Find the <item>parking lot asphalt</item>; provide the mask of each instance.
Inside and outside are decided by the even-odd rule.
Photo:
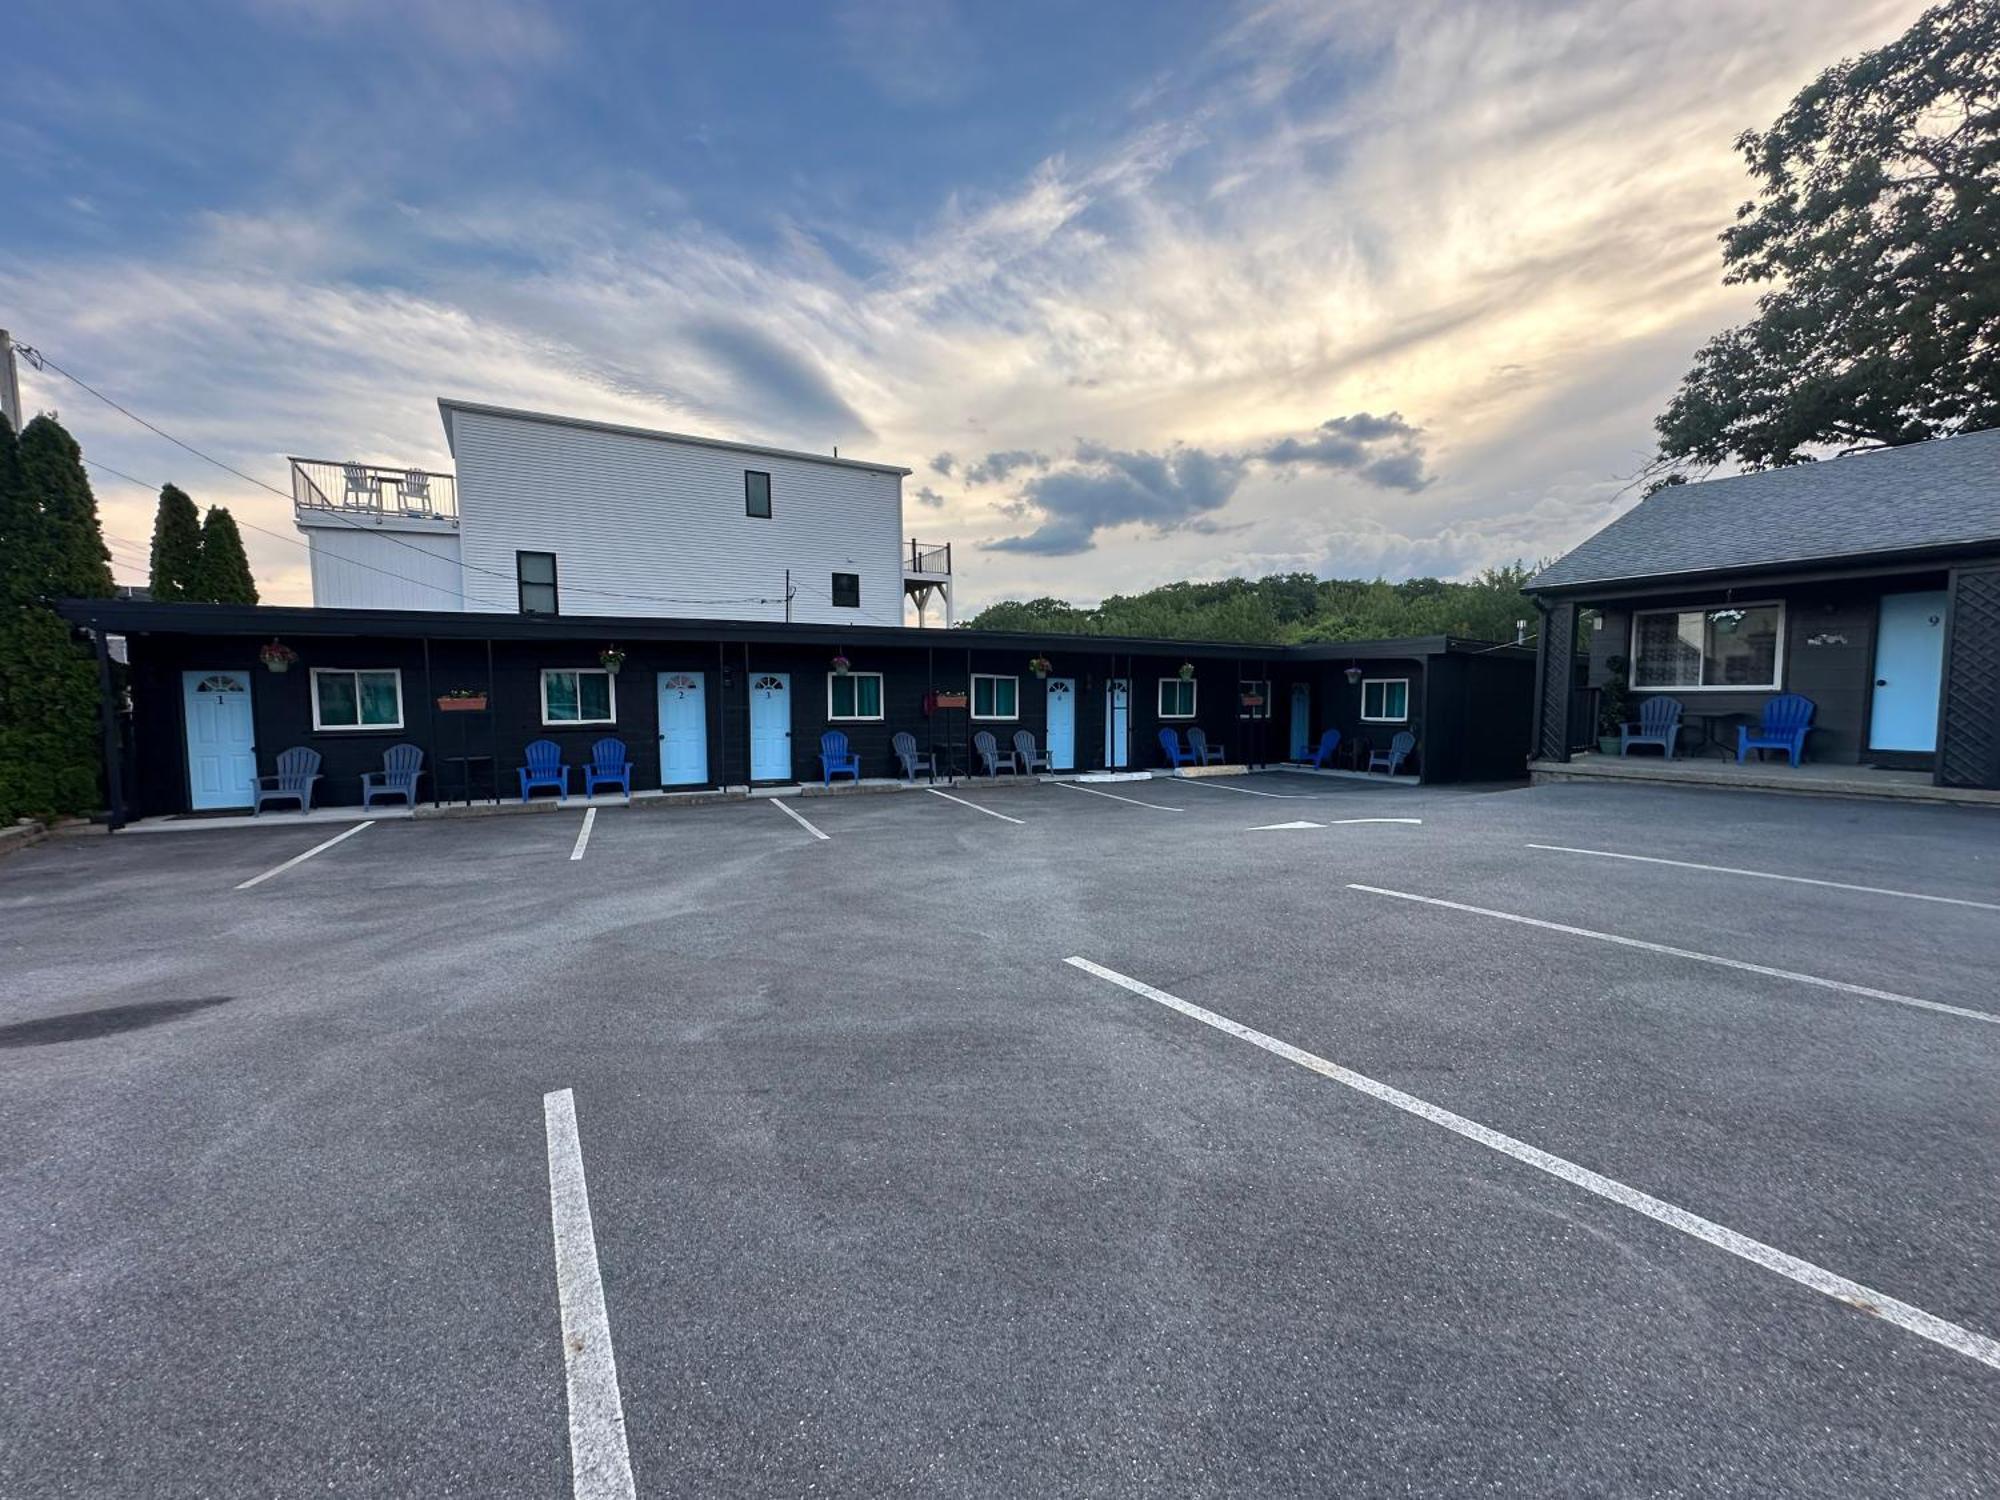
[[[636,1494],[1989,1494],[2000,1466],[1999,1219],[2000,822],[1981,812],[1629,787],[1414,790],[1275,773],[1229,780],[916,792],[598,812],[582,841],[582,814],[373,824],[243,890],[340,831],[317,824],[51,841],[0,863],[0,1307],[0,1496],[600,1495],[601,1474],[571,1461],[578,1335],[559,1303],[544,1095],[571,1094]],[[1845,1280],[1837,1295],[1389,1102],[1398,1093]],[[1245,1039],[1246,1029],[1352,1071],[1374,1094]],[[1182,1003],[1180,1009],[1065,962],[1075,956]]]

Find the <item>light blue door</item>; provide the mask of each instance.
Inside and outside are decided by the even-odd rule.
[[[1933,752],[1940,698],[1947,593],[1941,591],[1884,595],[1881,601],[1875,656],[1875,677],[1869,744],[1875,750]]]
[[[751,777],[753,781],[793,780],[789,689],[789,673],[756,673],[750,679],[750,700]]]
[[[707,719],[705,707],[705,675],[701,673],[661,673],[658,678],[661,781],[663,787],[707,785]]]
[[[1125,768],[1128,759],[1129,717],[1130,707],[1128,682],[1124,679],[1110,679],[1106,686],[1105,711],[1106,740],[1105,747],[1105,765],[1107,769]]]
[[[1290,759],[1303,760],[1311,753],[1312,743],[1310,720],[1311,697],[1309,683],[1295,683],[1291,690],[1290,721]]]
[[[193,810],[251,807],[256,770],[250,674],[239,671],[194,672],[183,672],[184,709],[190,802]]]
[[[1075,680],[1063,678],[1050,678],[1047,683],[1047,751],[1051,767],[1059,772],[1075,769]]]

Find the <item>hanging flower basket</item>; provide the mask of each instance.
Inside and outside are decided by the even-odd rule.
[[[1359,683],[1363,674],[1362,669],[1356,664],[1350,664],[1344,671],[1344,675],[1349,685],[1353,686]]]
[[[1031,658],[1028,664],[1030,672],[1039,678],[1045,678],[1053,668],[1050,660],[1044,656],[1037,655]]]
[[[1178,670],[1178,678],[1185,681],[1194,679],[1196,669],[1192,662],[1184,662]]]
[[[837,675],[847,675],[851,669],[851,663],[845,655],[837,653],[831,660],[831,669]]]
[[[619,647],[611,646],[600,652],[599,658],[600,666],[606,671],[615,675],[620,671],[625,660],[625,653]]]
[[[298,659],[298,654],[293,649],[274,639],[260,650],[259,657],[265,667],[273,673],[285,673]]]

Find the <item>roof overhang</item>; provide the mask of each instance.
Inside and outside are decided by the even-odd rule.
[[[1766,587],[1791,583],[1819,582],[1941,569],[1972,559],[2000,559],[2000,539],[1949,546],[1796,560],[1752,566],[1642,575],[1540,585],[1532,578],[1521,588],[1524,595],[1540,599],[1641,596],[1692,590],[1714,590],[1746,585]]]

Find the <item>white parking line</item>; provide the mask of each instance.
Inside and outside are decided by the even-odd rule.
[[[959,805],[1015,825],[1025,825],[1025,820],[1009,816],[934,788],[925,788],[932,794]]]
[[[1310,800],[1319,798],[1322,794],[1277,793],[1219,783],[1207,778],[1175,778],[1175,784],[1184,784],[1212,790],[1219,790],[1271,798],[1293,800]]]
[[[828,835],[790,807],[781,798],[771,798],[771,803],[802,827],[817,840],[825,841],[831,839]]]
[[[1053,785],[1066,790],[1081,792],[1133,805],[1177,814],[1185,810],[1143,801],[1068,782],[1054,782]]]
[[[1452,901],[1349,882],[1348,889],[1496,919],[1747,972],[1987,1023],[2000,1025],[2000,1015],[1759,964]]]
[[[1333,1081],[1488,1148],[1852,1307],[1872,1314],[1932,1342],[2000,1371],[2000,1341],[1953,1323],[1558,1156],[1545,1151],[1084,958],[1072,956],[1066,963],[1256,1046]]]
[[[634,1500],[635,1492],[614,1355],[597,1259],[592,1220],[571,1089],[544,1094],[552,1222],[566,1380],[573,1487],[575,1500]]]
[[[1723,873],[1848,891],[1959,906],[1991,911],[2000,911],[2000,903],[1995,903],[1756,870],[1603,850],[1529,843],[1525,846],[1531,849],[1669,866],[1711,873]]]
[[[596,808],[592,807],[586,809],[574,847],[569,857],[571,861],[578,861],[583,858],[594,823]]]
[[[288,860],[263,873],[239,883],[234,889],[243,890],[251,888],[291,868],[374,825],[372,821],[364,821]]]
[[[1399,824],[1420,826],[1423,820],[1419,818],[1379,817],[1333,819],[1332,823],[1342,825],[1365,824]]]

